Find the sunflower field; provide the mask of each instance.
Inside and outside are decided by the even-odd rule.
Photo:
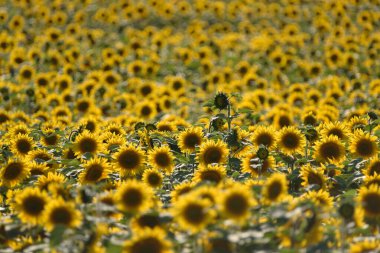
[[[380,0],[139,0],[0,0],[0,252],[107,253],[241,253],[261,252],[300,253],[325,252],[380,252]]]

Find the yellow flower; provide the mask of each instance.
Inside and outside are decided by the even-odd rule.
[[[325,137],[321,140],[316,142],[314,146],[315,151],[314,152],[314,158],[318,161],[324,163],[331,162],[329,163],[339,164],[343,161],[345,160],[345,148],[340,139],[335,135],[330,135]]]
[[[134,180],[129,180],[123,182],[118,188],[115,197],[118,208],[123,211],[130,212],[143,212],[149,209],[152,204],[153,194],[151,188],[147,187],[144,183]]]
[[[353,155],[366,159],[366,158],[370,158],[376,155],[378,150],[377,145],[378,140],[376,136],[371,135],[361,130],[358,130],[354,132],[354,133],[351,137],[351,139],[350,150]]]
[[[13,209],[15,210],[21,221],[32,224],[36,224],[41,223],[43,212],[45,208],[47,203],[49,202],[49,198],[46,192],[42,192],[37,188],[26,188],[19,192],[15,196],[15,200],[13,205]]]
[[[0,169],[0,181],[2,186],[11,187],[13,187],[19,184],[30,175],[30,173],[29,169],[24,160],[18,159],[13,159],[9,161]]]
[[[304,147],[306,143],[305,138],[305,137],[299,130],[294,127],[285,127],[280,130],[280,131],[277,138],[277,145],[282,152],[287,155],[293,155],[297,153],[302,154],[304,151]]]
[[[171,149],[167,146],[163,146],[159,147],[156,147],[148,153],[148,161],[150,165],[154,168],[162,170],[167,174],[170,174],[173,170],[175,165],[174,162],[174,157],[170,150]]]
[[[143,151],[142,151],[140,147],[135,147],[131,145],[127,145],[122,147],[121,147],[118,152],[113,155],[114,160],[115,158],[114,165],[115,169],[119,171],[121,176],[124,177],[130,175],[135,175],[140,173],[145,161],[145,155]]]
[[[172,211],[174,218],[178,223],[180,227],[184,230],[189,230],[193,233],[197,233],[203,229],[212,222],[212,221],[216,213],[211,209],[211,204],[208,200],[195,198],[193,194],[189,194],[179,199],[173,207]]]
[[[282,201],[288,194],[288,183],[287,179],[285,175],[280,173],[275,173],[270,176],[266,181],[262,190],[262,194],[264,198],[264,202],[268,204],[272,204],[276,202]]]
[[[146,229],[133,236],[131,239],[126,241],[123,248],[123,253],[146,253],[150,252],[159,253],[172,253],[172,244],[165,238],[165,234],[162,230],[156,229]]]
[[[253,197],[252,193],[249,188],[244,185],[239,184],[235,182],[231,187],[227,188],[218,199],[219,208],[224,216],[240,224],[245,223],[251,215],[250,208],[257,204],[256,200]]]
[[[110,166],[106,159],[97,157],[89,160],[84,164],[84,170],[80,173],[78,177],[78,181],[82,184],[93,184],[99,181],[108,177],[108,173],[110,172]]]
[[[194,152],[196,147],[201,145],[202,144],[203,136],[202,128],[198,127],[194,127],[186,129],[179,134],[177,140],[178,138],[178,145],[183,153],[190,153]]]
[[[198,157],[199,163],[205,165],[215,163],[223,164],[227,158],[228,152],[227,144],[220,140],[215,141],[211,140],[204,141],[201,146],[198,155]]]
[[[61,197],[50,201],[46,206],[43,214],[44,220],[44,227],[49,231],[53,230],[56,226],[61,225],[70,228],[77,228],[81,224],[82,216],[81,212],[75,209],[75,204],[71,202],[64,201]]]

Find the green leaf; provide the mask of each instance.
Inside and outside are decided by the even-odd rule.
[[[57,246],[58,245],[63,241],[64,237],[63,237],[66,227],[63,225],[57,225],[53,230],[50,235],[50,246],[53,247]]]
[[[109,253],[121,253],[123,248],[121,247],[123,246],[111,244],[106,248],[106,252]]]

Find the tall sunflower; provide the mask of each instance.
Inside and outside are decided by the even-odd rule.
[[[278,134],[277,141],[277,145],[284,154],[289,155],[293,155],[296,153],[302,154],[304,151],[305,143],[306,145],[305,137],[298,129],[292,126],[288,127],[286,127],[282,128]]]
[[[132,212],[143,212],[149,209],[152,203],[153,194],[152,190],[143,183],[135,180],[129,180],[122,183],[118,188],[115,197],[118,208],[123,211]]]
[[[132,146],[133,145],[126,145],[122,147],[121,147],[118,152],[113,155],[114,161],[114,165],[116,170],[120,171],[120,175],[123,177],[130,175],[134,175],[139,174],[144,164],[145,160],[145,155],[143,151],[141,148]]]
[[[165,145],[166,146],[156,147],[148,153],[148,161],[150,165],[154,168],[159,169],[163,171],[167,174],[169,174],[173,171],[174,167],[174,157],[169,147]]]
[[[46,192],[43,192],[37,188],[26,188],[16,194],[13,208],[17,213],[22,222],[33,224],[37,224],[40,223],[43,217],[42,215],[46,205],[49,200],[49,198]]]
[[[223,164],[227,158],[228,152],[227,144],[220,140],[215,141],[211,140],[206,140],[208,141],[203,142],[200,148],[198,155],[198,159],[200,163],[205,165],[215,163]]]
[[[365,159],[373,157],[378,154],[378,139],[377,137],[365,132],[361,130],[358,130],[354,132],[355,133],[351,136],[351,140],[350,149],[351,153],[356,156]]]
[[[61,225],[71,228],[76,228],[81,224],[82,216],[81,212],[75,208],[75,204],[72,202],[68,202],[62,199],[63,198],[59,198],[51,201],[46,205],[45,210],[42,216],[44,217],[44,227],[49,231],[53,230],[56,226]]]
[[[338,164],[343,161],[344,161],[345,157],[345,147],[337,136],[333,135],[328,135],[330,136],[325,137],[321,140],[316,142],[314,146],[315,151],[314,154],[314,158],[318,161],[323,162],[321,163],[326,163],[328,162]]]

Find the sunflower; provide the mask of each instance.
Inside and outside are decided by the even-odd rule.
[[[299,130],[292,126],[288,127],[286,127],[282,128],[278,134],[277,141],[277,145],[284,154],[289,155],[293,155],[296,153],[302,154],[304,151],[305,143],[306,145],[305,137]]]
[[[123,253],[172,253],[172,246],[170,242],[165,239],[165,234],[162,230],[158,229],[146,229],[135,235],[129,240],[125,242],[123,249]]]
[[[178,136],[178,145],[182,152],[187,153],[192,153],[195,151],[196,147],[201,145],[202,144],[203,136],[202,128],[198,127],[187,128],[186,130],[181,132]]]
[[[210,164],[206,165],[200,165],[198,169],[195,171],[194,176],[194,182],[202,182],[206,181],[211,182],[217,184],[221,182],[226,176],[226,171],[225,167],[222,166],[217,164]]]
[[[378,158],[372,158],[369,162],[365,167],[364,171],[363,171],[365,175],[370,176],[372,176],[376,174],[380,175],[380,159]]]
[[[113,191],[106,191],[102,193],[101,192],[100,196],[96,197],[96,203],[99,203],[106,206],[108,208],[103,212],[106,217],[111,217],[117,220],[121,219],[123,215],[119,213],[116,207],[117,202],[116,204],[115,196]]]
[[[131,145],[128,145],[121,147],[118,152],[113,155],[114,160],[115,159],[114,163],[115,169],[119,170],[122,177],[124,177],[128,175],[132,175],[139,174],[144,164],[145,160],[145,155],[143,151],[142,151],[140,147],[135,147]]]
[[[255,146],[256,147],[260,147],[258,146],[263,145],[266,147],[270,150],[272,150],[275,146],[276,141],[275,130],[273,126],[262,126],[260,125],[254,130],[250,139]]]
[[[345,160],[345,147],[337,136],[333,135],[330,135],[325,137],[321,140],[316,142],[314,146],[315,151],[314,154],[314,158],[318,161],[325,163],[329,162],[330,163],[338,164],[343,161]]]
[[[193,233],[196,233],[204,229],[207,225],[211,223],[216,213],[211,209],[211,204],[208,200],[195,198],[193,194],[188,195],[184,196],[178,200],[175,204],[172,209],[172,213],[175,219],[183,230],[189,230]]]
[[[332,197],[330,196],[328,192],[323,190],[318,190],[320,191],[310,191],[301,196],[301,199],[305,200],[309,200],[313,202],[316,206],[329,209],[333,207],[334,205],[334,201]]]
[[[17,213],[21,221],[27,223],[33,224],[37,224],[41,222],[43,212],[45,207],[49,200],[49,198],[46,192],[43,192],[37,188],[29,188],[22,189],[22,191],[18,192],[16,196],[15,195],[15,200],[13,208]]]
[[[362,241],[352,242],[350,246],[349,252],[352,253],[357,253],[374,252],[378,252],[380,249],[380,241],[375,239],[373,240],[366,239]]]
[[[130,212],[137,212],[135,213],[143,212],[147,210],[151,207],[153,194],[151,188],[147,187],[144,183],[134,180],[129,180],[123,182],[118,188],[115,197],[118,208],[123,211]]]
[[[242,159],[242,172],[251,174],[251,176],[256,177],[269,174],[271,170],[274,170],[276,166],[274,157],[270,155],[264,159],[262,159],[258,158],[256,152],[251,152]]]
[[[370,218],[379,218],[380,216],[380,189],[379,185],[373,184],[368,187],[360,187],[358,195],[357,200],[360,206],[360,207],[364,212],[364,216]]]
[[[364,185],[368,187],[373,184],[380,186],[380,175],[376,174],[371,176],[367,176],[364,178],[363,185]]]
[[[159,188],[162,186],[163,180],[163,176],[161,172],[159,170],[155,169],[145,169],[142,176],[142,181],[148,185],[154,188]]]
[[[191,192],[192,192],[193,188],[193,184],[190,182],[183,182],[174,186],[174,190],[171,191],[171,195],[172,201],[173,202],[177,201],[179,198],[185,196]]]
[[[64,175],[56,172],[55,173],[51,172],[50,172],[46,175],[40,176],[37,181],[36,184],[37,187],[42,190],[48,191],[50,185],[62,185],[64,184],[66,180]]]
[[[94,155],[102,151],[102,144],[96,136],[92,133],[86,130],[85,130],[76,137],[75,140],[74,147],[75,155],[79,156],[88,153],[90,153]]]
[[[137,107],[136,111],[138,116],[143,119],[146,120],[147,120],[151,119],[155,117],[157,113],[157,110],[154,103],[151,101],[142,101],[144,102],[140,102],[136,107]]]
[[[33,148],[35,145],[35,144],[32,138],[25,134],[18,134],[18,135],[13,138],[12,137],[10,148],[11,146],[11,151],[16,155],[23,156],[27,155]]]
[[[49,169],[47,165],[46,164],[38,163],[34,161],[32,161],[28,163],[28,165],[31,176],[36,176],[45,175],[48,171]]]
[[[30,173],[29,168],[26,164],[24,160],[20,159],[14,159],[9,161],[1,168],[0,173],[0,181],[2,186],[10,187],[14,187],[20,183],[29,176]]]
[[[284,200],[288,194],[288,183],[287,179],[285,175],[280,173],[274,173],[266,180],[263,188],[262,189],[262,194],[264,198],[264,203],[270,204]]]
[[[305,164],[307,165],[302,166],[300,172],[300,176],[303,182],[302,181],[302,186],[307,187],[311,185],[317,185],[319,190],[320,189],[325,189],[326,187],[326,179],[324,173],[322,169],[314,168],[309,164]]]
[[[377,155],[378,151],[377,144],[378,140],[377,137],[364,132],[361,130],[356,130],[352,136],[351,135],[351,139],[350,150],[353,155],[366,159],[366,158],[370,158]]]
[[[223,164],[227,158],[228,152],[227,144],[224,142],[220,140],[215,141],[211,140],[207,140],[207,141],[202,143],[198,154],[198,159],[200,163],[201,164],[205,165],[215,163]]]
[[[163,170],[166,174],[170,174],[173,170],[175,165],[174,162],[174,157],[169,147],[165,145],[166,146],[156,147],[148,153],[148,161],[150,165],[154,168],[161,170]]]
[[[158,213],[143,213],[145,214],[140,214],[132,218],[130,224],[132,231],[136,232],[137,233],[147,229],[155,229],[159,228],[163,225]]]
[[[321,126],[320,133],[323,136],[329,136],[333,135],[338,137],[340,140],[344,140],[348,138],[350,132],[345,122],[328,122],[326,123],[325,123]]]
[[[110,171],[110,166],[106,159],[104,158],[97,157],[89,160],[84,164],[84,170],[80,173],[78,177],[78,181],[82,184],[91,184],[96,183],[103,179],[107,178]]]
[[[75,209],[75,204],[72,202],[67,202],[61,198],[57,198],[48,202],[42,215],[44,218],[44,226],[47,231],[51,231],[57,226],[62,225],[66,227],[72,228],[76,228],[81,224],[82,216],[81,212]]]
[[[244,223],[248,219],[251,214],[250,210],[253,206],[257,204],[256,200],[253,197],[252,193],[248,187],[244,185],[238,183],[234,183],[226,189],[221,195],[221,197],[217,199],[219,207],[222,213],[225,217],[234,221],[240,224]]]

